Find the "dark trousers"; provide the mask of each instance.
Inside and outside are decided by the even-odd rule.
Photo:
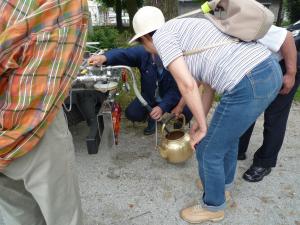
[[[264,121],[263,142],[262,146],[255,152],[253,162],[253,166],[266,167],[275,167],[276,165],[278,154],[282,145],[284,139],[288,117],[294,96],[296,92],[300,82],[300,72],[298,71],[293,89],[286,95],[281,95],[279,94],[276,98],[264,112]],[[239,154],[245,153],[247,150],[251,136],[255,123],[253,123],[245,133],[240,137],[239,148]]]
[[[143,122],[147,120],[149,116],[149,112],[147,110],[140,102],[136,97],[128,106],[125,111],[125,115],[127,119],[133,122]],[[192,114],[188,108],[186,106],[183,111],[184,116],[185,115],[187,124],[191,119],[192,117]],[[153,107],[155,106],[150,106]]]
[[[147,110],[140,102],[136,97],[127,107],[125,111],[125,115],[127,119],[133,122],[143,122],[147,120],[149,113]]]

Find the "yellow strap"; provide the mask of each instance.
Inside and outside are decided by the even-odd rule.
[[[205,2],[205,3],[201,5],[201,9],[204,14],[208,13],[213,9],[211,9],[209,4],[207,3],[209,2]]]

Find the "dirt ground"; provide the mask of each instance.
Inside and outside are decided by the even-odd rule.
[[[183,164],[177,165],[170,164],[160,157],[155,148],[155,136],[144,136],[142,132],[145,124],[138,124],[134,126],[130,123],[123,120],[121,137],[118,145],[111,149],[102,149],[95,155],[88,155],[85,143],[85,137],[88,131],[85,122],[71,128],[75,145],[83,208],[86,215],[85,220],[87,225],[181,225],[188,224],[181,220],[178,213],[181,208],[190,205],[198,201],[202,193],[196,187],[195,182],[197,178],[197,163],[195,157]],[[294,104],[291,110],[286,137],[278,161],[278,166],[260,183],[248,183],[241,179],[242,174],[251,165],[253,153],[260,145],[262,141],[262,118],[259,118],[252,137],[246,161],[239,162],[236,179],[236,183],[233,195],[235,203],[226,210],[225,219],[219,224],[238,225],[300,225],[300,171],[299,167],[300,155],[300,104]]]

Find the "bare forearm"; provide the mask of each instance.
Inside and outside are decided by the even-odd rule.
[[[286,69],[286,75],[288,75],[295,76],[297,69],[297,52],[294,39],[291,32],[288,32],[285,40],[280,49],[281,54],[284,60]]]
[[[202,102],[196,81],[195,81],[190,73],[184,60],[183,57],[179,57],[179,58],[173,61],[168,67],[173,76],[176,81],[177,84],[185,103],[187,104],[199,126],[200,130],[206,131],[207,129],[205,115],[203,109]]]
[[[178,101],[177,107],[181,108],[182,111],[183,109],[184,108],[186,104],[183,97],[182,96],[179,102]],[[202,91],[201,87],[203,86],[200,86],[204,83],[197,81],[196,82],[199,90],[200,88]],[[202,92],[200,92],[200,96],[202,97]],[[203,101],[203,98],[202,99]]]

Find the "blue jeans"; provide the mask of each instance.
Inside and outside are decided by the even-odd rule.
[[[239,138],[276,97],[282,85],[282,73],[279,64],[271,55],[270,57],[258,65],[248,74],[231,90],[224,93],[210,123],[207,133],[203,140],[196,146],[196,152],[199,169],[198,167],[200,177],[203,184],[204,192],[202,199],[203,207],[211,211],[216,211],[226,208],[225,195],[225,190],[231,187],[233,183],[236,169],[238,148]]]

